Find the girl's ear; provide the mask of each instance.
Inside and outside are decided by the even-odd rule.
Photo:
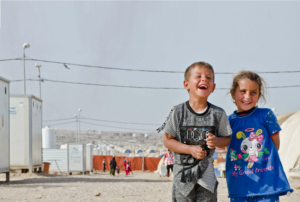
[[[235,91],[234,93],[233,89],[231,89],[230,92],[232,99],[235,100]]]

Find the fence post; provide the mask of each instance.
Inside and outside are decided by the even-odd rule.
[[[144,172],[144,151],[143,149],[143,153],[142,164],[142,172]]]

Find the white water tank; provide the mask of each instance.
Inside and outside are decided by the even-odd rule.
[[[47,126],[42,129],[42,144],[43,142],[42,146],[43,148],[52,149],[56,149],[56,133],[55,129],[53,129]]]
[[[67,149],[67,144],[63,144],[65,145],[61,145],[60,148],[61,149]]]

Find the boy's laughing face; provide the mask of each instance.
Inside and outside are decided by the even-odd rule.
[[[190,96],[190,98],[205,98],[207,99],[210,94],[214,91],[215,87],[214,79],[213,76],[213,72],[209,69],[205,67],[199,67],[199,66],[190,70],[190,76],[188,81],[184,80],[184,85],[185,89],[189,92]]]

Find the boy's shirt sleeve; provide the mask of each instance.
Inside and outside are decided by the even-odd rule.
[[[218,134],[217,132],[218,137],[222,137],[229,136],[232,134],[232,130],[226,114],[224,110],[223,112],[220,119],[219,123]]]
[[[167,117],[165,122],[163,123],[161,127],[157,129],[157,132],[163,131],[175,137],[176,137],[177,133],[178,121],[175,108],[172,108],[170,112],[169,113],[168,117]]]
[[[280,130],[281,132],[281,128],[280,125],[279,125],[276,117],[273,112],[273,111],[270,110],[267,114],[266,119],[266,125],[267,123],[266,127],[269,135],[273,135],[279,132]]]

